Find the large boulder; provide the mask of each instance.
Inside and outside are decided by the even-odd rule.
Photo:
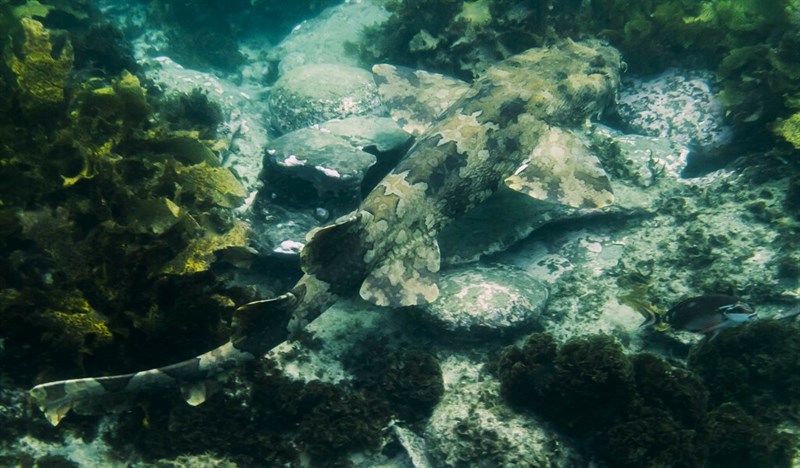
[[[295,68],[280,77],[270,92],[269,101],[271,124],[275,132],[282,134],[332,119],[378,113],[383,109],[372,74],[364,69],[342,64],[313,64]]]
[[[645,135],[667,138],[684,145],[708,150],[728,143],[732,135],[731,129],[724,124],[724,109],[713,88],[714,75],[710,72],[699,70],[685,70],[672,68],[653,78],[632,78],[624,80],[620,93],[618,110],[622,119],[632,131]]]
[[[420,319],[426,322],[437,331],[460,340],[470,340],[493,339],[514,334],[530,328],[541,314],[547,302],[548,290],[546,285],[527,274],[524,270],[512,266],[499,265],[475,266],[454,269],[444,273],[439,281],[440,295],[436,301],[413,309]]]

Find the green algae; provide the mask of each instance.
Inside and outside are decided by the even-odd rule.
[[[20,103],[22,111],[29,115],[47,112],[64,103],[64,94],[65,82],[72,68],[74,57],[71,43],[67,40],[58,51],[54,51],[49,31],[38,21],[28,18],[21,18],[20,23],[24,32],[24,42],[18,45],[19,54],[12,52],[11,47],[7,46],[4,55],[5,60],[14,75],[18,91],[21,95]]]
[[[800,113],[794,113],[786,119],[779,119],[776,123],[775,132],[789,143],[796,149],[800,149]]]
[[[215,257],[214,252],[230,247],[242,247],[247,245],[248,229],[242,222],[238,222],[229,231],[221,235],[207,232],[205,236],[193,239],[186,248],[181,252],[170,262],[166,264],[162,270],[164,274],[171,274],[184,275],[202,272],[209,269]]]
[[[89,354],[110,344],[113,338],[112,334],[108,326],[108,320],[93,309],[86,299],[76,291],[70,296],[63,298],[60,302],[58,310],[49,310],[44,312],[42,317],[51,331],[43,334],[42,339],[44,343],[51,343],[54,347],[73,348],[77,347],[79,352]]]
[[[220,167],[211,167],[204,162],[199,164],[176,168],[176,175],[182,184],[182,190],[190,193],[196,203],[200,205],[217,206],[227,208],[234,208],[240,206],[247,194],[245,188],[229,169]]]

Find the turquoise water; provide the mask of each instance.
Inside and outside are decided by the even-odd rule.
[[[0,0],[0,229],[0,466],[415,466],[790,467],[798,464],[797,420],[800,337],[796,316],[800,289],[797,44],[800,9],[793,1],[756,2],[706,1],[400,1],[220,2]]]

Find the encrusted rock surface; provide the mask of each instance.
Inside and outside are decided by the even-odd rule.
[[[270,142],[266,148],[263,173],[266,185],[264,190],[268,191],[273,199],[280,203],[304,207],[317,207],[337,205],[351,209],[359,202],[361,194],[361,184],[366,171],[377,162],[375,156],[357,149],[343,139],[329,133],[308,128],[291,132]]]
[[[552,450],[561,444],[557,437],[527,416],[513,412],[499,397],[499,382],[480,379],[476,364],[460,360],[447,360],[441,364],[446,376],[446,395],[436,408],[428,423],[425,433],[428,451],[435,467],[461,467],[465,466],[498,467],[526,466],[547,467],[578,466],[582,465],[568,446],[561,446],[561,450]]]
[[[218,105],[223,115],[223,121],[217,129],[220,158],[224,165],[233,169],[248,189],[254,189],[261,166],[262,149],[268,140],[267,132],[261,122],[266,105],[257,98],[261,90],[257,87],[238,86],[225,79],[209,73],[185,68],[167,57],[143,58],[143,65],[148,76],[167,98],[179,95],[187,95],[198,89],[205,93],[209,101]]]
[[[266,146],[262,176],[264,183],[259,192],[258,201],[247,215],[255,227],[254,234],[259,250],[279,255],[298,255],[305,242],[305,236],[308,231],[356,208],[361,198],[403,155],[412,138],[392,120],[384,117],[351,117],[344,119],[336,119],[291,132],[273,140]]]
[[[328,132],[341,138],[359,149],[372,150],[379,153],[385,153],[405,149],[412,136],[406,132],[392,119],[387,117],[367,116],[355,116],[350,118],[329,120],[316,126],[320,131]]]
[[[315,18],[302,22],[279,44],[269,51],[268,60],[278,68],[279,75],[285,74],[291,70],[300,66],[319,63],[337,63],[358,66],[358,57],[349,50],[348,43],[352,45],[362,41],[361,32],[363,28],[375,25],[386,20],[390,14],[381,6],[382,0],[362,0],[345,2],[339,6],[331,7]]]
[[[712,84],[714,80],[713,72],[698,70],[685,70],[672,68],[655,77],[645,79],[631,78],[624,80],[619,99],[619,113],[625,123],[636,133],[652,136],[666,137],[683,145],[705,148],[710,148],[722,145],[728,142],[731,136],[731,130],[723,123],[724,113],[722,105],[715,95]]]
[[[269,104],[272,127],[279,135],[331,119],[376,113],[381,111],[381,102],[371,73],[363,69],[347,65],[337,64],[312,64],[295,68],[281,76],[270,91]]]
[[[432,303],[414,308],[419,318],[452,338],[461,340],[498,338],[522,331],[532,326],[545,307],[548,296],[547,286],[520,269],[506,265],[480,265],[449,270],[443,273],[439,280],[440,299]]]

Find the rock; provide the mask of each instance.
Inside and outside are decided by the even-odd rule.
[[[721,146],[729,142],[731,137],[731,129],[723,124],[724,110],[722,104],[716,97],[712,87],[714,76],[712,72],[671,68],[654,78],[648,79],[628,79],[623,81],[623,87],[620,93],[618,109],[620,116],[633,132],[651,136],[665,137],[683,145],[707,149]]]
[[[379,153],[386,153],[399,150],[404,150],[412,137],[399,126],[393,119],[386,117],[364,116],[358,116],[342,119],[335,119],[318,125],[320,131],[327,131],[345,140],[351,145],[360,149],[373,149]]]
[[[687,164],[688,148],[670,139],[663,137],[653,137],[631,134],[625,134],[619,131],[600,124],[594,124],[591,131],[591,143],[599,152],[605,169],[615,180],[628,183],[641,188],[648,188],[655,184],[659,178],[667,177],[674,180],[679,179]]]
[[[499,384],[494,380],[478,382],[460,382],[448,389],[429,420],[425,433],[426,445],[435,467],[460,467],[467,466],[492,467],[533,466],[537,467],[558,466],[588,466],[586,460],[581,460],[570,446],[540,424],[526,416],[513,413],[501,400],[499,394]],[[553,450],[553,446],[558,446],[559,450]]]
[[[265,228],[257,229],[259,250],[281,256],[296,256],[302,248],[308,231],[356,208],[361,199],[361,195],[366,192],[391,169],[405,152],[412,137],[389,118],[371,117],[353,117],[334,120],[288,133],[267,144],[262,177],[265,183],[259,193],[259,203],[253,209],[252,222]],[[369,149],[371,154],[361,150]]]
[[[268,59],[273,65],[277,64],[278,71],[281,76],[300,66],[311,64],[328,63],[336,63],[354,66],[358,65],[358,56],[347,51],[363,40],[362,32],[365,27],[374,26],[386,20],[390,14],[375,0],[366,0],[355,2],[346,2],[341,5],[329,8],[315,18],[301,23],[279,44],[269,52]]]
[[[198,89],[204,91],[209,101],[218,105],[223,115],[223,122],[217,129],[217,135],[220,141],[219,155],[224,166],[232,168],[239,177],[248,190],[253,190],[261,168],[262,149],[268,138],[266,130],[260,123],[261,117],[266,111],[264,104],[258,99],[250,98],[259,94],[261,88],[250,88],[246,86],[238,86],[215,75],[184,68],[166,56],[143,59],[142,65],[153,84],[162,91],[165,96],[188,95]]]
[[[375,156],[355,148],[343,139],[330,133],[310,128],[306,128],[289,133],[270,142],[266,147],[262,177],[265,182],[261,194],[269,194],[269,198],[277,203],[304,208],[316,208],[320,207],[336,212],[353,210],[361,200],[361,184],[366,171],[377,162]]]
[[[508,265],[490,265],[459,268],[445,272],[439,280],[440,296],[436,302],[413,308],[420,318],[439,330],[457,339],[478,340],[507,336],[525,330],[535,322],[544,309],[548,296],[547,286],[532,277],[522,270]]]
[[[391,426],[392,431],[397,441],[404,449],[413,468],[430,468],[433,466],[430,462],[424,444],[424,439],[418,436],[409,429],[405,428],[394,422]]]
[[[330,219],[329,213],[321,213],[315,209],[288,209],[268,200],[263,200],[253,206],[250,212],[251,222],[253,226],[253,242],[257,250],[262,254],[283,257],[298,257],[306,241],[305,237],[308,231],[323,224]]]
[[[271,123],[274,130],[280,134],[285,133],[336,118],[379,113],[383,108],[371,73],[360,68],[337,64],[313,64],[295,68],[280,77],[270,92],[269,101]]]

